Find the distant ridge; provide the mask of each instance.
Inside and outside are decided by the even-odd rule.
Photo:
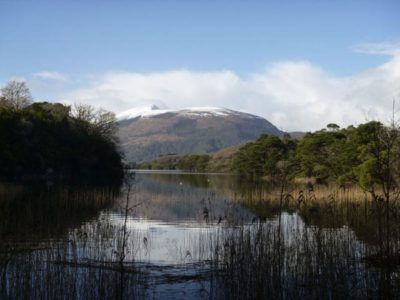
[[[203,154],[217,151],[221,149],[255,139],[262,134],[271,134],[280,136],[285,134],[264,118],[254,115],[225,108],[215,107],[191,107],[180,109],[160,109],[155,104],[143,107],[133,108],[116,115],[119,123],[119,135],[126,160],[138,162],[153,159],[161,155],[174,154]]]

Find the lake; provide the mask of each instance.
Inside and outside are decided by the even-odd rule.
[[[299,186],[293,187],[282,195],[278,189],[264,182],[248,183],[234,176],[218,174],[191,174],[175,172],[139,172],[131,172],[126,185],[120,189],[105,187],[74,187],[58,186],[34,187],[3,185],[0,190],[0,298],[9,299],[257,299],[269,298],[290,299],[361,299],[400,298],[400,209],[397,203],[374,202],[359,191]]]

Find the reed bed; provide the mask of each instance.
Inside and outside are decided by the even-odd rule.
[[[235,194],[236,200],[259,216],[253,225],[241,224],[231,231],[224,231],[223,236],[219,237],[220,243],[217,247],[219,253],[217,261],[223,274],[217,278],[221,293],[219,297],[229,299],[357,299],[396,298],[400,293],[400,204],[396,201],[389,203],[375,199],[357,187],[343,189],[339,187],[314,186],[310,184],[292,187],[282,193],[280,189],[260,184],[257,188],[244,190]]]
[[[203,180],[197,189],[191,190],[180,178],[176,188],[174,178],[169,177],[163,189],[151,182],[150,189],[144,190],[128,183],[121,194],[112,190],[58,189],[58,201],[44,200],[44,210],[34,210],[38,202],[32,197],[23,197],[23,201],[2,201],[0,214],[5,216],[20,212],[18,221],[8,216],[0,222],[0,298],[27,299],[122,299],[161,298],[165,289],[176,288],[182,298],[223,299],[359,299],[396,298],[400,293],[400,205],[395,201],[389,205],[381,201],[373,200],[360,189],[306,185],[297,185],[284,191],[264,184],[250,187],[228,185],[232,188],[219,194],[207,187],[213,184]],[[179,263],[172,265],[156,265],[145,261],[150,256],[155,242],[147,232],[135,228],[134,216],[151,202],[156,206],[155,213],[167,210],[167,205],[177,199],[186,200],[185,205],[178,205],[177,211],[186,214],[194,209],[198,228],[195,234],[189,232],[181,245],[171,244],[169,250]],[[50,230],[41,238],[36,237],[33,243],[23,234],[16,233],[20,230],[31,233],[29,226],[35,228],[57,227],[56,233]],[[8,239],[13,235],[19,235],[19,241]]]
[[[217,280],[219,287],[218,298],[233,299],[367,299],[377,298],[379,294],[379,283],[382,279],[382,274],[368,269],[362,259],[366,252],[366,247],[354,238],[353,233],[346,228],[339,231],[303,227],[296,216],[283,215],[281,221],[289,222],[291,226],[279,226],[279,222],[261,223],[251,230],[241,227],[221,239],[220,252],[218,263],[222,272]],[[396,295],[399,291],[400,281],[392,278],[389,282],[391,295]],[[387,290],[384,295],[390,295]]]

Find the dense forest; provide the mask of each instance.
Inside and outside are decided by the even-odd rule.
[[[262,135],[256,140],[239,147],[233,156],[229,171],[236,173],[241,177],[252,180],[264,178],[277,183],[288,182],[301,178],[307,178],[321,184],[335,183],[345,188],[352,185],[358,186],[376,198],[379,193],[385,199],[389,198],[390,194],[397,185],[400,177],[400,133],[394,121],[389,127],[375,120],[355,127],[351,126],[341,129],[335,124],[328,124],[327,128],[312,133],[308,133],[301,139],[294,139],[287,135],[281,138],[271,135]],[[148,168],[180,169],[194,171],[209,171],[213,169],[213,155],[190,155],[181,157],[164,157],[140,166]]]
[[[87,105],[76,105],[72,107],[58,103],[36,102],[32,101],[29,91],[24,82],[12,81],[0,90],[0,181],[34,181],[38,180],[57,181],[76,183],[117,183],[121,181],[123,176],[123,169],[117,139],[115,134],[117,129],[114,115],[101,109],[96,109]]]
[[[371,189],[385,181],[392,185],[395,181],[400,160],[400,154],[399,131],[393,127],[387,127],[377,121],[373,121],[356,127],[351,126],[342,130],[336,124],[329,124],[328,128],[312,133],[308,133],[299,141],[286,136],[281,139],[274,136],[264,135],[255,141],[247,144],[238,150],[232,168],[242,175],[253,178],[264,176],[274,179],[285,174],[288,178],[301,177],[312,177],[319,183],[337,182],[342,185],[354,183],[367,189]]]

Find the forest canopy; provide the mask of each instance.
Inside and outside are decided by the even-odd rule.
[[[282,139],[268,135],[263,135],[255,141],[247,144],[240,148],[236,154],[232,169],[242,176],[250,178],[268,177],[273,180],[280,181],[284,175],[286,181],[298,177],[313,177],[317,183],[327,183],[334,182],[342,186],[355,185],[370,193],[374,198],[378,197],[377,190],[388,201],[392,191],[400,185],[400,132],[395,122],[388,126],[376,121],[372,121],[355,127],[351,126],[342,130],[336,124],[328,124],[327,128],[312,133],[308,133],[299,141],[286,136]]]
[[[86,105],[76,105],[72,107],[58,103],[38,102],[32,102],[29,90],[23,82],[12,81],[1,89],[0,102],[0,181],[18,181],[47,180],[80,183],[116,183],[122,181],[123,169],[116,134],[117,129],[114,115],[109,112]]]

